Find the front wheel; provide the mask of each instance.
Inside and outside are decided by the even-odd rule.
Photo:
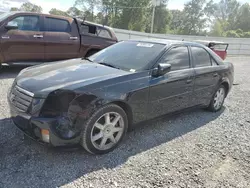
[[[81,139],[81,144],[89,153],[96,154],[102,154],[107,153],[111,151],[116,148],[121,141],[127,131],[128,125],[128,121],[127,116],[123,109],[116,105],[110,104],[99,109],[94,113],[83,128]]]
[[[216,90],[215,94],[214,94],[212,99],[208,108],[209,110],[215,112],[219,111],[222,107],[223,106],[226,95],[226,90],[224,86],[222,85]]]

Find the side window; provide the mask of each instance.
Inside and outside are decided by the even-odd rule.
[[[188,48],[184,46],[178,46],[180,47],[175,47],[171,49],[162,57],[159,63],[166,63],[171,64],[171,69],[172,71],[177,70],[186,69],[190,67],[190,62]]]
[[[18,17],[17,17],[7,23],[7,25],[14,26],[18,26],[18,30],[29,31],[39,31],[40,29],[39,21],[39,17],[37,16],[20,16]]]
[[[52,18],[46,17],[48,18],[45,18],[46,31],[53,32],[69,32],[71,31],[71,27],[68,21],[67,20]]]
[[[82,24],[80,27],[80,34],[91,35],[95,35],[96,37],[97,33],[97,27],[93,25]]]
[[[195,67],[200,67],[211,66],[211,60],[210,55],[205,49],[198,47],[191,47],[192,53],[192,54],[194,61]]]
[[[102,28],[98,28],[97,33],[98,36],[100,37],[107,38],[111,38],[111,36],[108,30]]]

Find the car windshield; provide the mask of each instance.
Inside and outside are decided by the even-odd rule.
[[[123,42],[120,42],[97,53],[90,57],[89,59],[94,62],[112,66],[113,67],[125,70],[134,71],[136,71],[142,69],[150,63],[161,51],[164,47],[164,45],[163,44],[159,44],[147,42],[127,41]]]
[[[9,16],[13,14],[13,12],[6,12],[8,13],[4,13],[0,14],[0,22],[7,18]]]

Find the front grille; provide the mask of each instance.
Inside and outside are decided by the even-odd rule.
[[[18,111],[23,112],[27,112],[28,109],[32,101],[34,94],[19,87],[20,86],[15,85],[12,90],[10,95],[10,99],[11,103],[15,106]]]

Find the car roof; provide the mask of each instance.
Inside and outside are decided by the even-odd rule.
[[[56,15],[50,14],[38,13],[34,12],[20,11],[11,11],[12,14],[25,14],[29,13],[27,14],[40,15],[47,16],[60,19],[60,18],[63,19],[69,20],[69,21],[74,19],[74,17],[68,16]],[[76,19],[80,22],[85,22],[85,23],[101,27],[111,30],[113,29],[111,28],[110,27],[95,23],[93,22],[85,21],[81,20],[83,19],[75,18]]]
[[[151,39],[146,38],[144,39],[130,39],[129,41],[143,42],[154,43],[162,44],[168,46],[175,44],[191,45],[199,46],[203,46],[202,44],[194,42],[187,41],[173,40],[164,39],[150,38]]]

